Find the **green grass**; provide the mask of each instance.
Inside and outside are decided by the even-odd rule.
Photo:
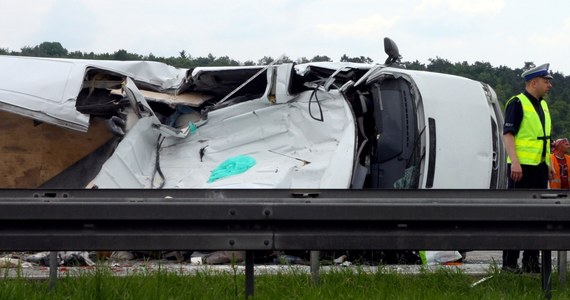
[[[492,271],[487,275],[494,277],[478,285],[470,286],[481,278],[462,273],[458,270],[441,269],[433,272],[424,270],[415,275],[404,275],[380,268],[378,272],[371,273],[358,269],[337,269],[321,274],[319,285],[313,285],[310,274],[303,274],[295,271],[270,275],[256,275],[254,299],[539,299],[543,298],[540,275],[521,275],[507,274]],[[0,277],[0,299],[102,299],[106,300],[115,299],[154,299],[245,299],[245,278],[243,274],[230,272],[222,274],[207,271],[193,275],[183,275],[159,270],[139,273],[124,277],[116,277],[109,268],[100,267],[94,272],[85,272],[75,276],[59,277],[55,290],[51,290],[49,281],[27,279],[22,277],[12,278]],[[570,290],[561,287],[555,275],[553,279],[553,299],[570,299]]]

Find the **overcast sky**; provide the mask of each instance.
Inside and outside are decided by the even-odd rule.
[[[441,57],[453,62],[490,62],[493,66],[524,67],[524,62],[551,63],[551,70],[570,75],[570,0],[392,0],[233,0],[39,0],[0,0],[0,47],[18,51],[25,46],[35,46],[43,42],[59,42],[69,51],[112,53],[120,49],[143,55],[178,56],[181,50],[195,57],[208,55],[225,56],[241,61],[251,60],[256,61],[265,56],[278,57],[284,53],[294,60],[301,57],[311,58],[317,55],[325,55],[337,62],[342,55],[371,57],[377,63],[385,61],[382,39],[387,36],[397,43],[404,60],[428,63],[429,58]]]

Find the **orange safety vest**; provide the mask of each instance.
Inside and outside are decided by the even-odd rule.
[[[551,160],[553,163],[555,174],[553,179],[549,180],[549,187],[552,189],[560,189],[561,187],[561,183],[560,168],[558,163],[558,159],[556,158],[554,154],[551,154]],[[570,171],[570,155],[564,155],[567,164]],[[569,186],[570,184],[570,175],[568,178],[569,182]]]

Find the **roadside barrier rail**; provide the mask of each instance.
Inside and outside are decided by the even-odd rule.
[[[412,249],[435,250],[454,250],[458,249],[485,250],[531,249],[542,250],[542,286],[548,296],[551,289],[551,273],[550,250],[570,250],[570,200],[567,192],[548,190],[261,190],[128,190],[95,189],[91,190],[0,190],[0,251],[137,250],[246,250],[246,296],[253,296],[253,250],[407,250]]]

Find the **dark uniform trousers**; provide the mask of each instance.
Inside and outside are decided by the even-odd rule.
[[[509,180],[508,185],[509,189],[546,189],[548,186],[548,166],[543,162],[536,166],[528,165],[521,165],[523,174],[522,180],[518,182],[514,182],[509,175]],[[535,272],[540,269],[539,258],[539,250],[523,250],[522,265],[523,271]],[[518,267],[519,250],[505,250],[503,253],[503,267],[515,269]],[[509,163],[507,169],[507,174],[510,174],[511,166]]]

